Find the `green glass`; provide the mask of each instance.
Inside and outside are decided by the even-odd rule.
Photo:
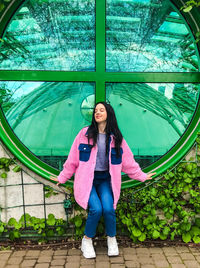
[[[143,168],[148,166],[165,154],[172,148],[183,134],[190,122],[195,111],[200,90],[200,85],[196,84],[190,84],[158,83],[107,83],[106,92],[107,101],[114,107],[120,128],[124,137],[127,141],[136,159]]]
[[[185,20],[177,13],[169,0],[143,1],[129,1],[107,0],[106,21],[106,71],[111,72],[195,72],[199,71],[199,66],[196,45],[194,39],[186,26]]]
[[[40,1],[34,0],[32,1],[27,1],[19,10],[15,15],[6,31],[4,38],[4,42],[0,42],[1,49],[0,58],[0,69],[13,70],[54,70],[77,71],[95,71],[95,0],[87,0],[53,1],[49,0],[45,1]]]
[[[1,101],[3,102],[3,108],[7,121],[16,135],[27,148],[46,163],[56,168],[61,169],[62,165],[68,154],[74,139],[82,127],[88,125],[91,117],[91,110],[94,106],[95,87],[95,83],[69,82],[0,82]],[[90,100],[88,105],[88,99]]]

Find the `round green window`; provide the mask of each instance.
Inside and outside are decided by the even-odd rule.
[[[57,175],[66,159],[75,136],[82,127],[90,124],[92,112],[95,102],[106,100],[114,107],[120,128],[132,151],[136,160],[145,171],[156,170],[158,175],[174,164],[184,155],[194,142],[198,129],[199,118],[200,66],[198,45],[194,38],[200,24],[198,16],[194,13],[181,14],[181,1],[157,0],[102,0],[98,1],[90,0],[36,0],[22,1],[18,0],[7,6],[1,6],[0,13],[1,36],[0,47],[0,61],[1,123],[1,138],[11,151],[27,166],[42,176],[48,179],[51,174]],[[124,175],[122,187],[129,187],[137,184]]]

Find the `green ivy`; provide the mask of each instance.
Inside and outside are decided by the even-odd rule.
[[[182,8],[180,9],[187,13],[188,12],[190,12],[193,8],[197,8],[200,7],[200,0],[188,0],[190,1],[186,1],[186,2]],[[200,32],[199,30],[196,34],[196,42],[199,42],[200,40]]]
[[[13,159],[8,158],[4,157],[1,157],[0,160],[0,172],[1,172],[0,176],[2,179],[6,179],[7,177],[7,172],[11,171],[10,170],[10,166],[14,164],[15,164],[13,160]],[[17,165],[12,169],[14,172],[18,172],[21,171],[21,167]]]
[[[9,239],[12,241],[21,238],[22,235],[25,229],[28,229],[36,231],[36,233],[40,236],[38,237],[43,237],[43,239],[39,239],[39,241],[46,241],[51,237],[65,236],[67,224],[63,219],[56,219],[54,215],[53,214],[49,214],[47,219],[43,218],[37,218],[26,213],[26,214],[21,217],[19,221],[18,221],[14,218],[10,218],[10,219],[6,225],[6,223],[0,222],[0,236],[1,236],[5,235],[8,231],[9,235]]]
[[[53,188],[49,186],[45,186],[44,189],[45,193],[45,197],[48,198],[52,196],[58,195],[58,193],[54,191],[54,189]]]

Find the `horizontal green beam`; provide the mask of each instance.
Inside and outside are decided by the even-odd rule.
[[[149,73],[151,72],[145,73],[134,73],[104,72],[100,71],[100,73],[96,72],[79,72],[51,71],[14,71],[0,70],[0,80],[3,81],[61,81],[65,82],[69,81],[84,82],[92,82],[100,80],[103,82],[148,82],[148,83],[152,82],[159,83],[157,82],[170,83],[180,83],[182,82],[187,83],[191,83],[200,82],[200,72],[194,73],[196,72],[176,73]]]

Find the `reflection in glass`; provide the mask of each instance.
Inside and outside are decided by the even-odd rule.
[[[106,33],[106,45],[107,49],[106,54],[106,70],[114,72],[185,72],[192,71],[199,71],[198,60],[195,50],[196,45],[194,45],[193,39],[186,26],[185,22],[182,17],[175,12],[170,0],[155,0],[129,1],[107,0]]]
[[[0,92],[5,92],[1,96],[1,98],[4,103],[3,109],[7,120],[14,132],[26,147],[37,156],[50,165],[62,170],[63,161],[65,161],[75,137],[81,128],[89,124],[88,120],[89,116],[86,116],[86,111],[84,111],[86,118],[81,114],[81,103],[90,96],[90,105],[94,104],[95,83],[87,83],[77,82],[75,83],[69,82],[0,82]]]
[[[82,70],[87,71],[95,71],[95,0],[79,0],[61,1],[57,0],[53,1],[49,0],[45,1],[29,0],[24,5],[17,13],[7,29],[4,39],[4,42],[0,42],[1,51],[0,56],[0,69],[21,70],[57,70],[78,71]]]
[[[136,159],[143,168],[151,164],[171,149],[174,144],[178,141],[186,129],[193,116],[196,106],[200,90],[200,86],[195,84],[171,84],[162,83],[158,84],[152,83],[107,83],[106,93],[107,99],[114,108],[117,115],[118,122],[122,133],[127,141]]]

